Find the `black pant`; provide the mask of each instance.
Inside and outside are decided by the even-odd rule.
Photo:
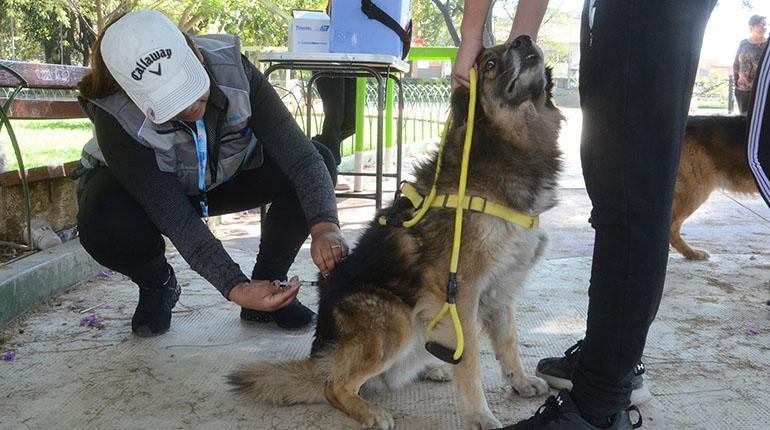
[[[751,98],[751,91],[745,91],[736,89],[734,92],[737,103],[739,108],[739,112],[744,115],[748,111],[750,98]]]
[[[668,255],[673,193],[681,146],[704,30],[715,0],[643,1],[619,0],[596,0],[593,27],[589,29],[589,3],[585,1],[581,37],[580,91],[583,116],[581,158],[586,187],[593,206],[590,219],[595,232],[586,336],[573,376],[573,397],[583,412],[596,417],[607,416],[627,406],[634,366],[641,357],[649,327],[658,309],[664,282]]]
[[[324,112],[324,120],[321,133],[313,138],[325,145],[333,153],[337,166],[341,161],[341,142],[355,133],[356,129],[356,78],[337,78],[321,77],[316,80],[316,87],[322,100]]]
[[[749,124],[747,136],[748,144],[748,158],[751,169],[757,183],[758,188],[766,203],[770,206],[770,44],[767,45],[758,66],[753,84],[753,94],[747,114]]]
[[[119,183],[107,167],[100,167],[88,172],[83,178],[79,195],[78,225],[82,245],[97,262],[129,277],[140,286],[152,288],[158,284],[158,279],[166,279],[168,271],[165,255],[165,241],[146,213]],[[210,215],[215,216],[254,208],[271,203],[263,224],[258,255],[251,275],[252,279],[285,280],[289,269],[310,230],[293,185],[271,158],[265,156],[264,164],[259,168],[241,172],[230,181],[215,188],[207,193]],[[333,177],[337,170],[332,155],[324,146],[315,143]],[[189,197],[192,206],[201,214],[198,196]]]

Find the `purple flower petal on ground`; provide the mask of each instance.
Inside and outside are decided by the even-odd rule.
[[[103,321],[98,318],[95,314],[90,315],[81,317],[80,322],[80,326],[83,326],[101,328],[103,325]]]
[[[67,309],[71,311],[75,311],[77,308],[78,307],[74,304],[69,304],[67,307]]]
[[[111,275],[107,272],[105,271],[101,271],[98,276],[104,278],[106,278],[110,276]]]
[[[751,336],[756,336],[760,333],[757,330],[753,329],[749,329],[747,332],[748,335]]]
[[[2,360],[6,362],[10,362],[15,361],[16,357],[16,355],[15,351],[10,350],[2,354]]]
[[[102,307],[105,309],[112,309],[114,308],[113,305],[109,304],[107,304]]]
[[[91,300],[92,298],[88,296],[79,296],[78,301],[78,303],[81,303],[86,302]]]

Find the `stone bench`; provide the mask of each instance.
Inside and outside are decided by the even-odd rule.
[[[76,183],[66,177],[78,165],[78,161],[59,160],[56,165],[39,167],[25,170],[21,160],[20,169],[0,174],[0,241],[29,244],[28,217],[46,220],[55,231],[75,226],[77,209],[75,194]],[[0,126],[4,135],[9,132],[8,127],[11,119],[69,119],[85,117],[75,97],[76,85],[90,69],[83,67],[8,61],[0,61],[0,88],[6,88],[5,97],[0,93]],[[30,91],[60,90],[54,97],[45,94],[35,97],[21,94],[22,89]],[[20,148],[24,147],[24,141],[17,143]],[[16,154],[6,154],[7,158]]]

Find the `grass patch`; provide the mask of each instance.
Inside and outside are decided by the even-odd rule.
[[[49,165],[56,165],[79,159],[83,146],[92,136],[90,121],[86,119],[77,119],[73,120],[12,120],[11,124],[15,133],[20,149],[25,168],[30,168]],[[4,154],[9,170],[14,170],[18,168],[16,156],[7,131],[4,127],[0,135],[0,147]]]
[[[85,119],[81,120],[54,120],[18,121],[23,124],[23,127],[31,130],[54,130],[58,129],[67,130],[91,130],[91,124],[89,120]]]

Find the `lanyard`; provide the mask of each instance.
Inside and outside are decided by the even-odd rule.
[[[208,207],[206,193],[206,187],[205,180],[207,164],[207,138],[204,120],[201,118],[196,121],[196,126],[197,132],[194,136],[196,146],[198,162],[198,184],[202,214],[206,220],[208,217]]]
[[[208,206],[206,192],[206,180],[205,180],[207,164],[207,138],[204,120],[200,119],[196,121],[196,130],[195,132],[186,124],[180,121],[180,124],[187,128],[191,133],[195,143],[198,163],[198,179],[199,199],[203,217],[207,220],[209,215],[208,212]]]

